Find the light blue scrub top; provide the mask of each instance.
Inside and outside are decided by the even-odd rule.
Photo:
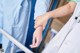
[[[30,14],[31,10],[31,0],[0,0],[0,28],[1,28],[11,35],[20,42],[24,45],[25,45],[26,37],[27,37],[27,33],[29,25]],[[50,4],[50,1],[52,0],[35,0],[37,1],[35,7],[35,11],[34,16],[36,20],[36,17],[45,13],[46,13],[49,8]],[[3,47],[5,51],[5,53],[10,53],[11,49],[12,49],[12,47],[14,52],[12,53],[15,53],[19,51],[22,51],[17,47],[13,44],[13,43],[9,41],[10,40],[5,37],[4,35],[3,38],[0,33],[0,42],[3,44]],[[2,37],[2,40],[1,38]]]

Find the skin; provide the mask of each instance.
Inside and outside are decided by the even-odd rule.
[[[38,16],[35,22],[35,24],[34,28],[36,29],[33,36],[33,41],[32,45],[29,46],[32,48],[38,47],[41,42],[42,38],[42,32],[44,29],[46,25],[48,20],[51,18],[53,18],[65,16],[69,14],[73,13],[76,6],[76,3],[74,2],[69,2],[69,3],[65,5],[54,10],[46,13],[44,15]]]
[[[30,46],[31,48],[35,48],[39,46],[42,40],[42,33],[43,29],[40,25],[38,28],[37,27],[35,31],[34,31],[32,44]]]

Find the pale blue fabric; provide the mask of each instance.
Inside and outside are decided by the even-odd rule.
[[[2,19],[3,21],[3,12],[2,1],[0,1],[0,27],[1,29],[3,25],[1,24],[3,24]],[[0,34],[0,45],[2,42],[2,34]]]
[[[15,38],[24,45],[25,44],[26,36],[27,38],[27,33],[29,25],[29,21],[31,8],[31,0],[0,0],[0,28],[4,28],[2,29],[4,30]],[[46,13],[49,8],[50,2],[52,0],[42,0],[44,1],[40,0],[37,0],[35,8],[35,17],[40,15]],[[8,39],[4,36],[3,35],[2,42],[3,46],[5,51],[5,53],[10,53],[11,49],[12,49],[12,47],[14,52],[13,53],[17,52],[21,50],[20,49],[16,47],[13,43],[8,40],[10,39]],[[38,11],[37,9],[38,7]]]
[[[31,7],[31,0],[0,0],[1,4],[0,2],[0,29],[2,26],[3,30],[4,30],[11,35],[20,42],[24,45],[25,45],[25,43],[27,35],[28,28],[30,15]],[[5,53],[10,53],[11,49],[12,49],[12,47],[14,52],[12,53],[18,52],[16,51],[20,51],[20,49],[16,47],[13,43],[8,40],[10,39],[7,39],[7,38],[3,36],[2,41],[3,47],[5,51]],[[4,15],[3,17],[1,16]],[[0,39],[1,41],[1,36]]]
[[[34,15],[34,19],[38,18],[36,17],[44,14],[49,10],[50,4],[52,0],[36,0],[35,11]]]

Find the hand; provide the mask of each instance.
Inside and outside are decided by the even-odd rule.
[[[34,33],[33,36],[33,40],[31,45],[30,46],[31,48],[35,48],[39,46],[42,40],[42,32],[43,30],[41,26],[37,27],[37,28]]]
[[[42,26],[43,28],[44,29],[46,25],[49,18],[47,14],[43,14],[45,15],[40,16],[39,15],[35,21],[35,25],[34,28],[37,28],[38,26]]]

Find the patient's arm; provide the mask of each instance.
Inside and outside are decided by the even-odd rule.
[[[44,27],[42,28],[44,28],[49,18],[53,18],[60,17],[73,13],[76,5],[76,2],[69,2],[69,3],[65,5],[54,10],[46,13],[44,15],[38,16],[35,22],[35,28],[41,25]]]
[[[75,8],[76,4],[75,2],[69,2],[69,3],[65,5],[54,10],[48,13],[49,17],[60,17],[73,13]]]
[[[39,46],[42,40],[42,30],[43,32],[42,26],[39,26],[39,28],[38,26],[34,32],[33,37],[32,45],[30,45],[31,48],[35,48]]]
[[[35,27],[36,29],[33,36],[33,42],[31,46],[33,48],[38,47],[42,39],[42,32],[48,20],[48,19],[54,17],[52,18],[56,17],[60,17],[70,14],[74,11],[76,4],[75,2],[69,2],[69,3],[59,8],[49,12],[43,15],[37,17],[35,23]]]

